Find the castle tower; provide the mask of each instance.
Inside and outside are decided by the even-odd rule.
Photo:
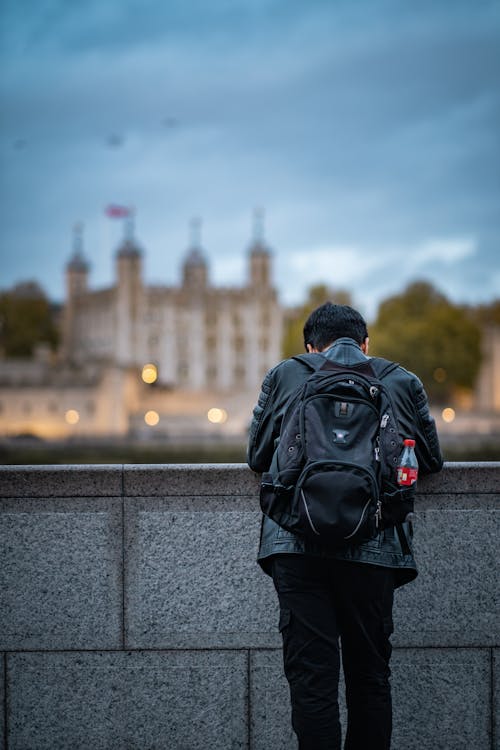
[[[77,354],[77,347],[78,333],[76,329],[77,309],[79,303],[85,295],[88,289],[88,282],[89,264],[85,259],[83,253],[83,224],[77,222],[73,229],[73,250],[72,255],[66,266],[66,301],[63,316],[62,355],[64,359],[73,360]]]
[[[246,356],[245,375],[246,385],[250,388],[262,380],[263,376],[273,363],[271,359],[279,360],[282,323],[276,292],[272,286],[271,273],[271,254],[264,240],[264,213],[262,209],[256,209],[253,214],[253,234],[249,250],[249,265],[248,302],[245,312],[245,336]]]
[[[271,285],[270,271],[271,259],[270,253],[264,242],[264,211],[261,209],[255,209],[253,216],[253,237],[249,252],[249,264],[250,286],[256,290],[260,290],[267,293]]]
[[[196,292],[207,288],[208,280],[208,266],[201,247],[201,219],[193,219],[190,223],[190,244],[186,258],[183,265],[183,271],[182,275],[184,288]]]
[[[132,211],[126,220],[124,238],[116,253],[117,284],[116,293],[116,332],[115,339],[116,345],[115,354],[117,363],[123,366],[137,365],[141,363],[141,340],[140,329],[143,298],[142,265],[142,252],[134,237],[134,216]]]
[[[68,300],[85,293],[87,289],[89,266],[83,255],[83,223],[78,223],[74,225],[73,234],[73,252],[71,257],[66,266],[66,287]]]
[[[186,383],[190,388],[196,390],[204,387],[207,361],[205,330],[205,306],[207,298],[208,284],[208,266],[201,245],[201,219],[193,219],[190,223],[190,242],[187,255],[183,264],[182,275],[182,290],[185,303],[184,322],[185,326],[183,346],[188,372]]]

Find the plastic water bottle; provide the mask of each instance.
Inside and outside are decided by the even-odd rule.
[[[415,443],[415,439],[404,439],[404,448],[400,458],[397,470],[397,481],[400,486],[411,486],[417,481],[418,475],[418,463],[414,449]]]

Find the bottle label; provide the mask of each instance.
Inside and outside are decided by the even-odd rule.
[[[417,480],[418,474],[418,468],[404,467],[398,467],[397,472],[397,481],[399,485],[406,486],[410,486],[414,484]]]

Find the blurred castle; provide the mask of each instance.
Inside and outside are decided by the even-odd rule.
[[[56,365],[41,357],[31,363],[10,361],[2,362],[0,434],[28,433],[46,437],[160,434],[165,435],[244,434],[262,378],[281,357],[282,311],[271,278],[271,254],[264,241],[261,216],[255,214],[254,235],[248,251],[248,277],[242,287],[219,288],[210,284],[207,260],[200,245],[199,222],[192,222],[191,242],[183,263],[181,284],[174,287],[145,285],[142,274],[143,254],[134,236],[133,218],[126,220],[124,239],[116,254],[116,282],[110,289],[96,290],[89,289],[89,266],[84,257],[81,227],[75,229],[72,256],[66,268],[66,298],[62,318],[62,345]]]
[[[0,358],[0,436],[33,435],[49,439],[93,437],[158,438],[162,440],[244,438],[263,376],[281,357],[284,312],[272,282],[272,256],[263,238],[262,215],[255,213],[253,234],[247,254],[247,279],[241,287],[217,288],[210,283],[207,260],[201,247],[199,222],[192,222],[190,243],[184,258],[180,283],[172,287],[145,284],[143,278],[143,253],[134,236],[133,218],[126,219],[124,238],[115,255],[116,281],[109,289],[93,290],[89,288],[89,266],[84,256],[81,226],[75,229],[72,255],[66,267],[66,298],[61,317],[62,344],[55,358],[48,345],[39,347],[34,358],[26,360]],[[455,436],[500,433],[500,328],[494,325],[483,334],[483,363],[474,391],[456,398],[455,408],[435,414],[440,432]],[[24,284],[18,293],[31,294],[35,285]]]

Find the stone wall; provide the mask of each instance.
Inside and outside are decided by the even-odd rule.
[[[148,466],[0,467],[0,706],[0,746],[8,750],[167,750],[290,750],[296,746],[289,724],[287,685],[282,674],[277,606],[271,582],[254,563],[259,531],[258,478],[242,465]],[[498,706],[500,665],[495,578],[498,532],[495,527],[500,484],[500,463],[448,464],[440,475],[420,480],[416,532],[416,549],[420,570],[417,581],[396,592],[393,666],[394,720],[393,750],[490,750],[495,747],[494,701]]]

